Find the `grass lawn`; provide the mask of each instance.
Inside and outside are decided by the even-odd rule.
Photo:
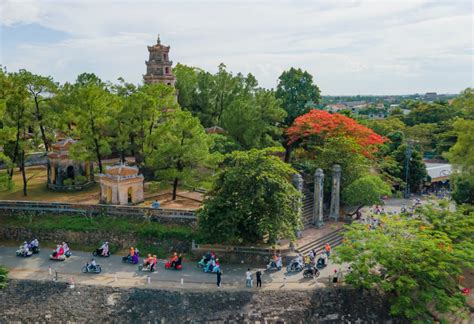
[[[100,185],[97,183],[90,187],[84,190],[75,192],[55,192],[47,188],[47,172],[46,167],[42,166],[26,167],[26,177],[29,179],[27,187],[27,196],[23,196],[23,183],[22,174],[16,169],[13,176],[13,189],[10,191],[0,191],[0,200],[19,200],[34,201],[55,202],[88,204],[98,204],[100,196]],[[171,186],[156,188],[145,186],[145,202],[139,205],[148,207],[156,200],[160,201],[162,208],[175,209],[186,209],[195,210],[201,207],[203,195],[195,192],[179,191],[177,199],[172,201],[170,191]],[[0,170],[1,174],[7,170]]]
[[[27,196],[23,196],[23,181],[21,172],[15,170],[13,177],[13,190],[5,192],[0,192],[0,200],[21,200],[36,201],[59,202],[82,203],[97,203],[99,199],[100,188],[98,184],[79,192],[70,192],[66,193],[50,191],[47,187],[47,172],[46,167],[40,166],[35,167],[30,167],[26,168],[26,177],[29,179],[27,187]],[[5,170],[1,170],[0,172],[6,172]]]
[[[0,217],[0,226],[18,227],[27,228],[34,230],[66,230],[76,232],[90,232],[97,231],[108,232],[116,234],[133,234],[137,240],[137,247],[144,253],[156,254],[160,257],[165,257],[167,253],[160,246],[156,247],[143,243],[149,239],[166,240],[174,240],[187,241],[191,245],[191,241],[197,237],[196,233],[191,227],[183,225],[167,225],[155,222],[126,219],[116,219],[108,217],[97,217],[91,218],[76,216],[26,216],[16,216]],[[97,247],[74,242],[73,248],[77,250],[88,251],[92,251]],[[54,248],[54,242],[41,242],[42,246]],[[111,249],[113,253],[126,251],[119,251],[112,244]]]

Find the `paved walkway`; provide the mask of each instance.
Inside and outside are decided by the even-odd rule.
[[[76,284],[99,285],[122,287],[154,288],[159,289],[191,289],[195,290],[210,289],[216,289],[216,275],[205,273],[198,267],[196,262],[183,261],[183,270],[164,270],[165,260],[158,260],[158,271],[153,273],[138,271],[137,266],[120,262],[123,257],[114,255],[107,258],[96,257],[96,262],[102,266],[102,274],[83,274],[80,269],[93,256],[89,253],[76,252],[69,258],[62,262],[49,260],[49,251],[43,249],[39,254],[26,258],[15,256],[16,248],[8,247],[0,247],[0,264],[10,269],[9,277],[15,279],[46,280],[53,280],[57,271],[58,281],[69,282],[73,277]],[[330,263],[328,267],[322,270],[319,279],[305,279],[301,272],[288,274],[284,269],[272,272],[263,271],[265,269],[242,264],[222,264],[222,289],[235,290],[245,289],[245,273],[249,267],[253,273],[259,268],[262,272],[263,289],[312,289],[329,284],[333,271],[340,267]],[[51,266],[51,274],[48,273]],[[147,282],[150,275],[150,283]]]

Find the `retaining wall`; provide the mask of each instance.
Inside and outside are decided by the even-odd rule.
[[[409,323],[401,319],[392,318],[388,311],[389,306],[384,297],[374,292],[358,291],[346,288],[331,288],[297,291],[286,290],[264,291],[224,291],[218,290],[193,292],[184,290],[174,291],[139,289],[127,289],[93,286],[76,285],[76,289],[70,289],[67,284],[46,282],[11,280],[8,287],[0,292],[0,316],[0,323],[20,322],[37,322],[56,323],[60,322],[123,323],[251,323],[259,321],[263,323]]]

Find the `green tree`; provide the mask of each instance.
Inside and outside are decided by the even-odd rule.
[[[342,199],[344,203],[350,206],[357,206],[355,212],[351,215],[358,213],[361,208],[368,205],[372,205],[380,202],[380,201],[383,196],[387,196],[391,194],[390,188],[380,177],[372,175],[368,175],[358,179],[354,181],[346,187],[344,189],[342,192]]]
[[[373,120],[365,120],[360,123],[363,124],[375,131],[378,135],[387,136],[392,133],[399,131],[404,131],[405,125],[402,120],[396,117],[389,117],[389,118]]]
[[[257,81],[251,73],[246,76],[239,73],[235,75],[226,70],[225,64],[220,64],[216,74],[211,74],[197,68],[179,65],[174,70],[177,77],[178,101],[182,108],[190,111],[199,118],[204,127],[218,126],[226,130],[226,135],[231,137],[244,148],[262,148],[276,145],[281,135],[282,130],[278,126],[283,120],[286,114],[281,105],[281,101],[276,99],[273,91],[263,89],[258,87]]]
[[[197,118],[192,116],[190,112],[177,110],[163,114],[159,123],[153,128],[151,133],[147,140],[145,153],[146,157],[145,163],[150,169],[155,170],[155,174],[158,179],[173,182],[173,190],[172,199],[175,200],[178,186],[181,183],[190,185],[195,184],[198,180],[200,175],[205,175],[205,167],[212,167],[215,162],[214,156],[210,154],[209,149],[211,145],[211,140]]]
[[[172,87],[159,83],[146,85],[138,88],[132,88],[128,83],[121,86],[116,85],[116,92],[121,100],[115,121],[117,126],[115,130],[116,131],[115,140],[117,150],[120,151],[123,159],[126,153],[131,154],[135,157],[135,161],[140,165],[144,162],[144,155],[145,145],[147,138],[151,133],[163,111],[177,109],[179,108],[175,99],[175,91]]]
[[[53,119],[51,115],[52,113],[48,102],[57,91],[58,86],[51,77],[45,77],[33,74],[31,72],[24,70],[20,70],[19,75],[23,80],[34,106],[34,117],[39,128],[44,147],[46,152],[49,151],[50,142],[50,138],[54,135],[51,122]]]
[[[243,97],[243,100],[235,100],[233,104],[226,110],[222,116],[222,126],[226,132],[246,149],[270,147],[280,145],[277,141],[281,135],[281,128],[276,126],[280,123],[287,114],[281,107],[280,101],[276,99],[273,91],[261,89],[255,89],[253,93]]]
[[[460,115],[460,111],[455,109],[447,104],[431,103],[422,103],[412,110],[411,110],[409,114],[405,116],[404,121],[408,126],[413,126],[418,124],[431,123],[436,124],[453,118]]]
[[[292,124],[296,117],[300,116],[308,112],[310,108],[309,108],[308,103],[317,104],[321,98],[319,88],[314,84],[312,75],[306,71],[300,69],[290,68],[290,70],[284,72],[280,75],[276,93],[276,97],[282,100],[283,106],[287,113],[287,116],[285,120],[285,125],[289,126]]]
[[[403,315],[412,320],[430,321],[429,308],[434,307],[441,312],[457,312],[465,305],[465,297],[461,294],[457,285],[457,280],[463,269],[473,268],[474,263],[473,253],[474,247],[472,232],[474,225],[474,214],[465,215],[461,210],[453,212],[447,208],[422,208],[412,217],[402,215],[377,217],[380,221],[381,225],[374,229],[368,229],[364,224],[354,223],[350,225],[344,235],[344,244],[336,248],[337,263],[350,262],[353,270],[345,278],[348,283],[356,287],[368,289],[378,289],[386,292],[390,302],[392,315]]]
[[[455,144],[446,155],[449,161],[459,170],[459,174],[453,173],[451,181],[454,183],[453,190],[454,188],[453,197],[457,203],[474,203],[474,152],[474,120],[458,119],[453,125],[454,131],[457,136],[457,140]]]
[[[86,73],[79,75],[68,96],[68,103],[72,104],[69,111],[73,114],[72,121],[75,126],[71,133],[80,140],[77,144],[72,147],[71,152],[76,159],[83,160],[98,161],[99,171],[101,174],[103,170],[102,160],[104,155],[108,155],[112,152],[111,148],[113,141],[112,137],[114,126],[117,123],[115,118],[120,104],[117,97],[106,89],[104,83],[94,75]]]
[[[300,68],[296,69],[292,67],[289,71],[284,71],[280,76],[276,91],[276,97],[282,101],[282,107],[286,110],[287,115],[282,126],[290,127],[296,118],[306,113],[310,110],[311,105],[318,104],[321,98],[318,86],[314,84],[312,75],[306,71],[301,70]],[[292,146],[287,144],[288,140],[286,136],[283,136],[282,143],[285,148],[285,162],[290,162],[291,156]]]
[[[218,173],[213,189],[204,203],[204,207],[199,213],[199,227],[204,238],[210,242],[240,243],[244,242],[248,243],[262,241],[266,236],[269,242],[274,242],[279,238],[287,238],[294,239],[295,232],[300,226],[299,215],[297,211],[300,195],[290,182],[291,174],[295,172],[292,168],[273,155],[274,150],[257,150],[253,149],[245,152],[237,151],[226,156],[223,169]]]
[[[354,139],[346,137],[338,137],[329,138],[322,143],[318,143],[306,145],[302,148],[295,151],[295,158],[293,162],[294,166],[308,174],[314,174],[317,168],[321,168],[326,175],[330,175],[334,164],[338,164],[342,167],[341,180],[341,188],[344,188],[357,179],[361,177],[369,171],[370,162],[364,155],[360,154],[361,149]],[[330,181],[325,181],[325,194],[329,196],[331,189]]]
[[[418,192],[421,186],[427,177],[427,173],[425,164],[424,164],[422,155],[419,150],[415,147],[412,152],[409,163],[408,178],[408,184],[412,192]],[[401,180],[400,184],[405,182],[406,178],[406,160],[407,144],[401,144],[395,151],[391,153],[392,158],[397,162],[397,168],[389,170],[384,170],[392,176]]]

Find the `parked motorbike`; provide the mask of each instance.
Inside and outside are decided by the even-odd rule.
[[[97,250],[96,248],[96,250],[92,252],[93,256],[108,257],[111,255],[110,250],[109,252],[108,250],[106,255],[102,255],[103,249],[98,248]]]
[[[295,259],[288,264],[288,265],[286,269],[288,273],[293,272],[301,272],[299,271],[303,270],[304,266],[301,264]]]

